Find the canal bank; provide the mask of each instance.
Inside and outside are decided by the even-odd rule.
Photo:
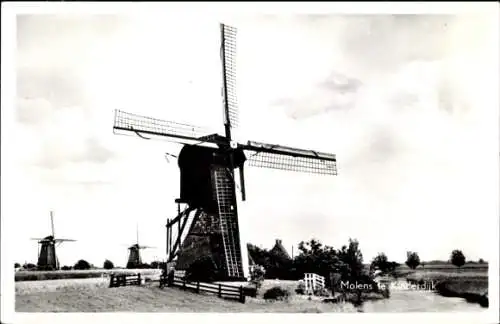
[[[359,311],[366,312],[482,312],[487,311],[487,308],[481,306],[477,303],[469,303],[466,299],[457,297],[446,297],[440,294],[437,290],[409,288],[407,280],[401,279],[397,279],[391,283],[390,297],[386,299],[374,300],[369,300],[364,302],[358,307]]]
[[[488,296],[488,282],[487,278],[466,278],[462,277],[448,278],[444,279],[444,278],[434,280],[428,279],[416,279],[409,277],[406,280],[409,285],[432,287],[430,290],[444,297],[450,298],[451,297],[462,298],[471,303],[476,303],[483,307],[488,307],[489,303]]]

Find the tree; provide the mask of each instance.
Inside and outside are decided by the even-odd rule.
[[[312,239],[307,242],[300,242],[298,247],[300,252],[295,258],[293,262],[293,267],[295,279],[303,278],[304,274],[308,272],[319,274],[328,279],[331,272],[339,271],[340,260],[337,255],[337,251],[332,247],[328,246],[323,246],[317,239]]]
[[[450,257],[450,260],[452,264],[458,267],[460,267],[464,265],[466,261],[466,259],[462,251],[460,250],[453,250]]]
[[[338,253],[338,257],[341,262],[338,266],[342,276],[346,280],[352,280],[356,278],[360,278],[363,274],[364,267],[363,262],[363,256],[361,251],[359,248],[359,242],[355,239],[349,239],[349,247],[343,246],[342,248]]]
[[[81,259],[75,264],[73,268],[76,270],[87,270],[91,268],[91,265],[85,260]]]
[[[373,269],[377,268],[383,273],[389,273],[394,271],[397,266],[399,266],[399,263],[392,261],[388,261],[388,260],[387,256],[383,253],[379,253],[373,260],[370,267],[370,270],[375,270]]]
[[[417,252],[413,252],[409,251],[407,253],[407,257],[406,264],[409,268],[414,270],[414,269],[420,265],[420,259]]]
[[[370,268],[372,270],[376,268],[385,273],[389,270],[390,266],[387,256],[383,253],[379,253],[372,261]]]
[[[20,264],[16,262],[15,265],[15,269],[19,268],[22,266]]]
[[[114,266],[113,262],[107,259],[104,261],[103,268],[109,270],[114,268]]]
[[[484,259],[480,258],[478,261],[479,264],[484,264],[485,263]]]

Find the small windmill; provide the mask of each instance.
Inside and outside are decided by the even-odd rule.
[[[236,93],[236,29],[221,23],[221,53],[222,67],[223,121],[225,129],[225,136],[208,133],[199,127],[151,118],[116,110],[113,128],[114,132],[132,132],[142,138],[150,139],[145,136],[158,136],[177,143],[184,144],[178,157],[178,163],[180,170],[180,198],[175,200],[178,205],[178,215],[173,219],[167,221],[167,262],[175,261],[176,269],[185,269],[195,260],[201,256],[210,255],[216,264],[225,274],[225,280],[241,280],[248,276],[246,243],[240,240],[236,194],[235,169],[239,169],[239,185],[243,202],[246,198],[245,190],[244,167],[245,162],[252,166],[329,175],[337,175],[336,155],[252,141],[238,143],[232,140],[231,131],[237,126],[238,116]],[[181,212],[180,204],[185,204],[185,208]],[[174,229],[177,234],[174,240]]]
[[[154,247],[140,245],[139,242],[139,234],[138,227],[137,225],[136,232],[136,243],[132,245],[128,248],[129,250],[128,262],[127,263],[126,268],[131,269],[136,269],[141,267],[142,265],[142,260],[140,252],[141,249],[152,248]]]
[[[55,236],[53,214],[51,210],[50,214],[52,235],[48,236],[44,238],[32,238],[32,240],[36,240],[41,247],[37,250],[38,258],[37,266],[38,270],[58,270],[60,267],[58,259],[56,253],[56,246],[58,246],[63,242],[72,242],[77,241],[72,239],[56,239]]]

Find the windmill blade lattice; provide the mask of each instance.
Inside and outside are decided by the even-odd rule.
[[[76,240],[72,239],[56,239],[53,241],[58,242],[76,242]]]
[[[249,141],[247,145],[241,146],[248,151],[253,151],[253,154],[248,154],[247,161],[250,166],[278,169],[299,172],[327,175],[337,175],[336,155],[332,154],[319,152],[271,144],[252,142]]]
[[[157,136],[171,137],[180,141],[185,140],[196,141],[201,137],[210,134],[209,130],[202,127],[181,123],[174,122],[130,113],[119,110],[115,110],[115,113],[113,130],[140,133]]]
[[[229,123],[230,128],[236,128],[238,125],[238,105],[236,87],[236,41],[237,29],[231,26],[220,24],[221,34],[221,55],[223,71],[223,97],[225,113],[224,115],[226,119],[225,123]]]

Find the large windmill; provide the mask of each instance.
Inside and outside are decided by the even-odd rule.
[[[70,239],[56,239],[55,236],[53,214],[52,210],[50,213],[51,226],[52,234],[44,238],[32,238],[32,240],[37,240],[41,247],[38,249],[38,253],[37,270],[58,270],[60,267],[58,259],[56,253],[56,246],[58,246],[63,242],[73,242],[76,240]]]
[[[141,249],[152,248],[154,247],[141,245],[139,243],[139,232],[138,227],[137,225],[136,232],[136,243],[128,247],[129,252],[127,266],[126,264],[126,268],[131,269],[136,269],[141,267],[142,265],[142,260],[140,252]]]
[[[227,25],[221,24],[221,53],[222,67],[223,121],[225,129],[225,135],[206,133],[199,127],[146,117],[116,110],[113,131],[131,132],[143,138],[147,136],[158,136],[177,143],[184,144],[178,157],[178,163],[180,170],[180,198],[175,200],[178,205],[178,214],[175,218],[167,220],[167,262],[175,261],[176,269],[186,269],[197,257],[209,255],[225,275],[225,280],[244,280],[248,275],[246,242],[241,242],[237,207],[236,184],[235,180],[239,180],[242,202],[246,199],[245,189],[244,166],[245,162],[252,166],[329,175],[337,175],[336,155],[313,151],[251,141],[240,143],[233,141],[231,131],[237,126],[238,116],[236,93],[236,66],[235,62],[236,44],[236,29]],[[239,179],[235,179],[235,169],[239,169]],[[181,210],[181,203],[186,207]]]

